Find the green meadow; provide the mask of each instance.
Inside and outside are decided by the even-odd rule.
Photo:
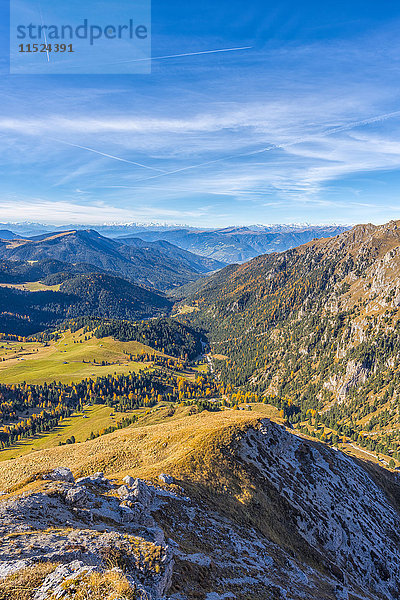
[[[142,353],[155,352],[151,348],[135,341],[127,342],[122,342],[109,338],[97,339],[90,334],[84,334],[81,329],[74,333],[68,331],[64,332],[59,340],[50,342],[47,345],[41,342],[8,342],[0,339],[0,383],[11,384],[25,382],[33,384],[55,381],[59,381],[63,383],[72,383],[90,377],[97,377],[115,373],[124,374],[132,371],[137,372],[146,367],[145,363],[130,360],[130,356],[134,357]]]

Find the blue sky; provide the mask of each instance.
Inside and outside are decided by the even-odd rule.
[[[28,220],[49,223],[166,222],[205,226],[263,223],[329,223],[383,222],[400,217],[400,5],[392,1],[354,2],[341,6],[334,2],[282,2],[268,4],[256,1],[216,0],[189,3],[155,0],[152,6],[152,57],[252,46],[247,50],[152,60],[152,75],[30,76],[8,74],[8,13],[1,15],[0,144],[1,163],[0,222]],[[115,2],[99,3],[99,10],[111,13]]]

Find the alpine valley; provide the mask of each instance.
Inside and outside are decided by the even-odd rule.
[[[99,230],[65,227],[56,231],[6,224],[0,234],[0,600],[395,600],[400,596],[400,221],[346,227],[258,227],[207,231],[178,227],[104,226]]]

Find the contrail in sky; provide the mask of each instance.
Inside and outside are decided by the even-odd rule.
[[[330,135],[334,133],[344,131],[358,127],[384,121],[388,119],[400,116],[400,111],[395,111],[393,112],[384,114],[362,120],[355,122],[350,123],[346,125],[336,127],[325,131],[323,135]]]
[[[310,141],[316,138],[333,135],[337,133],[351,130],[361,126],[380,122],[400,116],[400,111],[395,111],[391,113],[387,113],[366,119],[331,128],[317,134],[305,136],[296,139],[291,142],[280,144],[271,144],[268,146],[260,149],[238,154],[230,155],[202,163],[188,166],[171,171],[164,171],[163,173],[142,179],[136,180],[134,187],[139,183],[170,175],[176,174],[184,171],[198,168],[219,162],[224,161],[261,154],[273,150],[286,149],[304,142]]]
[[[193,56],[218,53],[238,51],[243,50],[251,49],[254,47],[238,47],[234,48],[220,49],[206,51],[202,51],[187,53],[154,57],[143,58],[124,61],[118,61],[122,63],[140,62],[145,61],[162,60],[172,58]],[[119,64],[118,62],[114,64]]]
[[[73,147],[89,151],[98,155],[118,161],[126,163],[151,170],[156,171],[162,174],[166,174],[168,173],[164,170],[146,165],[109,154],[90,148],[64,141],[65,140],[60,140],[53,138],[49,138],[55,141]]]
[[[44,34],[45,44],[46,48],[47,62],[50,62],[49,52],[48,49],[47,38],[46,29],[44,29]],[[41,21],[42,26],[44,25],[43,21],[43,17],[40,5],[39,6]]]

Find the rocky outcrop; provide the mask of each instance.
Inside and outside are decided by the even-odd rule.
[[[75,579],[84,577],[98,570],[97,567],[85,565],[82,561],[75,561],[58,567],[46,578],[44,582],[34,595],[34,600],[47,600],[51,595],[56,598],[62,598],[65,593],[65,589]]]
[[[91,476],[83,477],[77,479],[77,483],[83,485],[88,485],[108,487],[110,486],[110,481],[106,478],[105,477],[103,472],[98,472]]]
[[[204,443],[181,467],[180,478],[176,476],[174,485],[125,477],[122,485],[99,474],[80,479],[75,483],[52,480],[35,484],[33,491],[3,498],[0,504],[0,580],[13,572],[44,562],[55,566],[36,591],[35,600],[55,600],[50,594],[55,593],[57,600],[74,600],[73,595],[62,596],[63,590],[86,584],[91,578],[123,575],[126,585],[148,600],[301,600],[398,600],[400,593],[400,520],[394,500],[400,489],[393,478],[390,499],[381,483],[382,475],[377,478],[351,458],[322,444],[304,439],[265,419],[260,422],[225,429],[220,437],[207,436]]]
[[[123,482],[129,487],[132,486],[135,480],[134,478],[128,475],[123,478]]]
[[[254,467],[256,471],[254,482],[259,483],[260,489],[269,494],[272,487],[284,501],[287,512],[287,520],[293,524],[293,537],[298,534],[321,555],[327,566],[333,565],[350,592],[355,593],[359,587],[373,597],[394,600],[400,596],[400,517],[383,492],[363,468],[346,455],[321,444],[315,444],[292,435],[283,428],[266,420],[258,430],[251,429],[242,441],[240,453],[243,460]],[[396,494],[400,494],[398,485]],[[346,597],[341,593],[340,598]]]
[[[71,504],[76,505],[84,506],[87,502],[88,498],[88,494],[86,490],[83,486],[77,486],[68,490],[65,497],[67,502]]]
[[[347,362],[345,375],[341,380],[341,385],[338,391],[338,400],[343,401],[347,396],[350,390],[355,387],[364,384],[366,381],[370,372],[371,368],[367,365],[351,360]]]
[[[143,589],[143,597],[149,600],[163,597],[170,583],[173,561],[171,550],[166,541],[163,530],[157,525],[150,512],[158,507],[157,489],[141,480],[135,480],[130,488],[117,486],[100,473],[74,481],[69,470],[55,469],[40,491],[9,498],[0,503],[0,578],[39,562],[62,563],[54,572],[49,575],[35,595],[35,600],[61,599],[69,581],[75,579],[79,580],[95,572],[105,573],[111,568],[121,568],[135,589]]]
[[[164,483],[170,485],[174,483],[174,478],[167,474],[163,473],[159,475],[159,480]]]
[[[69,468],[62,467],[58,467],[51,472],[47,474],[43,475],[43,479],[47,480],[58,481],[63,481],[71,483],[75,482],[72,472]]]

